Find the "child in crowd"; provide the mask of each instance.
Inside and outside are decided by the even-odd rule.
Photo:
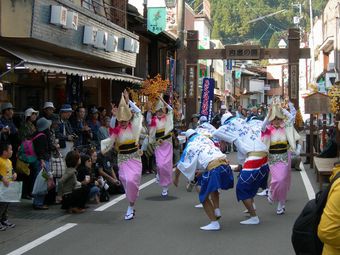
[[[0,143],[0,181],[2,181],[4,185],[4,186],[8,187],[11,181],[15,181],[17,177],[16,173],[14,172],[13,171],[12,163],[10,159],[8,158],[11,158],[13,153],[12,149],[12,145],[11,145],[7,143]],[[5,202],[0,202],[0,231],[3,231],[7,229],[14,228],[16,225],[8,221],[8,209],[9,203]]]

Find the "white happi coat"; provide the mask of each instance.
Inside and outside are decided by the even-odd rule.
[[[226,158],[226,155],[221,152],[214,144],[211,140],[203,135],[197,134],[189,139],[187,144],[181,156],[179,163],[177,164],[177,168],[185,175],[187,179],[191,181],[194,179],[196,170],[203,172],[207,170],[208,164],[212,161],[216,159],[222,158]]]
[[[238,158],[239,164],[243,164],[246,158],[248,153],[251,152],[261,151],[268,152],[267,147],[261,140],[261,136],[259,135],[257,130],[253,130],[251,126],[247,124],[245,120],[237,117],[232,117],[226,121],[222,126],[218,128],[218,130],[214,132],[213,136],[218,139],[225,141],[229,143],[234,143],[237,148],[238,152]]]

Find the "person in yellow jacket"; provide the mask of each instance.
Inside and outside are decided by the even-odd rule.
[[[320,239],[324,244],[323,252],[322,255],[340,255],[340,177],[333,183],[328,195],[328,199],[321,218],[320,223],[318,227],[318,235]],[[333,169],[333,173],[329,180],[332,180],[336,174],[340,172],[340,163],[335,167]]]

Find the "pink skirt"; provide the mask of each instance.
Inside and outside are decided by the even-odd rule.
[[[291,175],[290,162],[290,158],[289,156],[288,162],[278,162],[273,165],[270,165],[270,169],[271,179],[270,187],[271,197],[273,201],[277,201],[285,203],[287,198],[287,196],[291,183]]]
[[[158,147],[155,151],[156,162],[158,174],[159,176],[159,185],[163,187],[165,187],[169,186],[172,182],[173,159],[173,146],[171,143],[164,141],[163,144]]]
[[[124,187],[126,195],[127,198],[129,202],[134,203],[136,200],[139,194],[139,188],[141,180],[142,168],[142,163],[139,161],[135,159],[130,159],[128,160],[123,162],[119,164],[119,177],[121,182]]]

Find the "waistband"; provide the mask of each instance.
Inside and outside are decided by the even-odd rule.
[[[167,134],[169,135],[158,137],[156,135],[156,139],[157,141],[160,140],[165,140],[171,137],[172,133]]]
[[[216,159],[210,162],[207,167],[207,170],[210,171],[222,165],[227,165],[229,164],[228,160],[227,160],[224,158],[220,158]]]
[[[121,154],[130,154],[136,152],[138,149],[137,145],[134,143],[131,143],[127,144],[121,144],[118,148],[118,153]]]
[[[256,157],[262,157],[262,158],[267,156],[268,154],[267,152],[263,151],[253,151],[255,152],[251,152],[247,153],[247,157],[253,156]]]

